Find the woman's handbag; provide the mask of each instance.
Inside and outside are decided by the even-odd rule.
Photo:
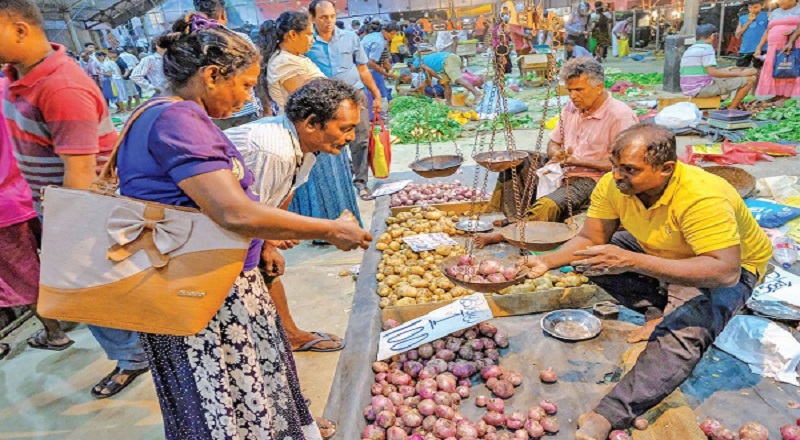
[[[184,336],[196,334],[203,329],[218,311],[243,267],[250,239],[223,229],[198,210],[133,199],[116,194],[117,186],[116,159],[119,146],[133,123],[145,110],[173,100],[162,98],[149,101],[139,108],[127,122],[99,178],[88,191],[51,187],[44,190],[44,222],[41,257],[40,295],[37,310],[44,317],[140,332]]]
[[[776,51],[775,58],[775,62],[772,74],[773,78],[778,79],[792,79],[800,76],[800,49],[795,48],[788,54],[781,51]]]

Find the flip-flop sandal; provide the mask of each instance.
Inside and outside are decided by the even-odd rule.
[[[326,419],[320,417],[315,419],[321,435],[323,440],[327,440],[332,438],[335,436],[337,427],[336,423]]]
[[[339,345],[334,347],[326,348],[318,348],[314,346],[318,343],[325,341],[335,341],[330,334],[326,333],[318,332],[310,332],[318,337],[304,344],[298,348],[292,351],[297,352],[333,352],[342,350],[346,344],[344,339],[339,339]]]
[[[31,348],[38,349],[56,351],[62,351],[68,348],[74,344],[74,340],[70,340],[63,344],[52,344],[47,341],[47,337],[45,329],[38,329],[32,336],[28,338],[27,343]]]
[[[0,360],[4,359],[10,352],[11,350],[10,345],[5,343],[0,343]]]
[[[370,190],[366,187],[360,187],[358,193],[360,198],[364,201],[369,201],[374,200],[375,197],[372,194]]]
[[[91,391],[92,396],[98,399],[104,399],[115,395],[122,391],[129,385],[139,376],[149,371],[149,367],[136,370],[123,370],[118,367],[116,367],[113,371],[98,383]],[[112,379],[115,375],[127,375],[126,380],[122,383],[118,383]],[[108,394],[101,393],[105,389],[109,390]],[[97,390],[98,386],[101,389]]]

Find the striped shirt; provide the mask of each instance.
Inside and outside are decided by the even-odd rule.
[[[4,95],[3,110],[20,170],[31,187],[36,210],[41,216],[40,201],[40,189],[49,185],[63,185],[65,167],[60,155],[98,155],[98,168],[104,164],[117,139],[117,135],[101,91],[93,81],[85,75],[80,66],[67,56],[64,46],[51,43],[54,52],[31,70],[26,76],[18,79],[16,71],[10,64],[6,66],[5,73],[11,82]]]
[[[715,52],[714,48],[710,44],[702,42],[697,42],[686,49],[682,57],[680,65],[680,85],[684,94],[688,96],[694,96],[707,85],[713,82],[713,78],[707,73],[707,67],[717,65]]]

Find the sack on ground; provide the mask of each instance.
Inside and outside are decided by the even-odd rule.
[[[670,129],[676,129],[685,128],[693,125],[702,120],[702,114],[699,109],[694,103],[688,102],[681,102],[669,106],[660,111],[655,117],[655,123]]]

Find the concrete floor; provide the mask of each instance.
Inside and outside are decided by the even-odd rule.
[[[107,360],[87,329],[81,325],[69,333],[76,342],[73,347],[63,352],[46,352],[26,348],[25,339],[40,326],[37,320],[30,320],[3,341],[12,344],[12,352],[0,365],[0,439],[85,439],[146,440],[163,438],[161,416],[150,375],[142,376],[136,383],[114,398],[96,401],[89,393],[90,388],[115,366]],[[287,274],[283,277],[293,315],[302,329],[331,332],[341,335],[345,334],[355,285],[351,277],[340,277],[339,273],[360,262],[362,252],[343,253],[329,247],[318,247],[305,243],[285,253],[287,260]],[[304,392],[311,401],[312,414],[321,415],[325,406],[338,359],[338,353],[298,353],[296,359]],[[742,167],[759,177],[799,173],[798,159],[794,157]],[[409,178],[408,165],[415,159],[415,145],[395,145],[393,149],[392,179]],[[647,73],[662,70],[662,63],[657,60],[642,62],[610,60],[607,66],[623,68],[627,72]],[[533,149],[536,131],[527,130],[517,134],[517,148]],[[361,213],[368,229],[372,216],[373,204],[360,202]],[[434,154],[445,154],[456,151],[452,143],[434,144]],[[470,156],[473,139],[466,137],[457,141],[466,157]],[[700,139],[680,137],[679,150]],[[459,178],[466,183],[472,181],[472,172],[462,172]],[[464,165],[475,163],[469,157]]]

